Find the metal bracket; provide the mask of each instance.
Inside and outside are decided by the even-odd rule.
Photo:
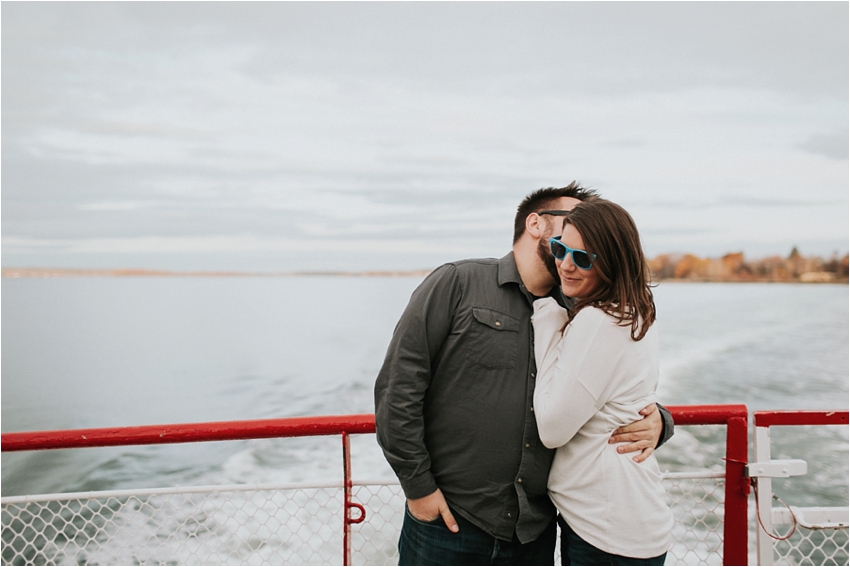
[[[749,477],[761,477],[784,478],[795,476],[799,476],[807,474],[807,462],[799,459],[790,459],[786,460],[774,460],[764,463],[750,463],[745,466],[745,475]]]

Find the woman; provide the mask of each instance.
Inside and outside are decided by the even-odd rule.
[[[547,447],[557,448],[548,483],[549,494],[560,513],[562,565],[663,565],[673,523],[672,513],[665,504],[659,469],[654,455],[639,464],[607,442],[614,429],[640,419],[639,410],[654,402],[658,375],[658,341],[654,303],[649,284],[649,274],[634,221],[626,211],[614,203],[601,199],[579,204],[565,218],[562,236],[550,239],[564,295],[575,301],[568,314],[551,297],[535,301],[533,320],[538,377],[534,397],[534,410],[541,440]]]

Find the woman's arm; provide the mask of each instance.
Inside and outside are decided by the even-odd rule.
[[[565,331],[562,324],[566,322],[566,312],[552,300],[540,300],[534,303],[535,309],[533,320],[535,336],[535,353],[538,371],[534,397],[534,411],[541,440],[546,447],[553,448],[566,444],[575,434],[596,412],[600,405],[599,400],[604,385],[600,382],[610,377],[610,371],[606,375],[605,368],[610,366],[613,355],[598,335],[605,316],[601,311],[598,315],[588,308]],[[579,379],[583,373],[591,373],[595,383],[588,389],[588,378]]]
[[[551,373],[552,367],[557,361],[559,357],[555,350],[559,348],[564,330],[569,320],[568,312],[563,308],[552,298],[544,298],[535,301],[533,305],[534,311],[532,318],[534,333],[534,351],[538,376]]]

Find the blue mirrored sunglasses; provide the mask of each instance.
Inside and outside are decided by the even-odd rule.
[[[570,254],[573,262],[575,266],[583,270],[587,270],[591,269],[593,262],[596,258],[596,254],[591,254],[583,250],[573,249],[568,247],[560,241],[560,236],[549,238],[549,243],[552,254],[556,259],[561,260],[565,259],[566,255]]]

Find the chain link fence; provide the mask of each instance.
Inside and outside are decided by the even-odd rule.
[[[675,521],[672,547],[665,562],[670,565],[722,565],[723,546],[722,542],[724,482],[722,473],[699,473],[666,473],[664,483],[669,504],[674,512]],[[383,565],[396,565],[398,560],[397,549],[398,533],[403,520],[404,500],[399,485],[363,484],[355,487],[354,498],[368,509],[367,519],[352,531],[352,556],[354,564]],[[559,564],[560,556],[558,548],[556,563]]]
[[[2,564],[7,565],[83,565],[87,564],[196,565],[322,565],[342,563],[343,493],[342,485],[308,486],[240,486],[128,491],[4,498],[2,504]],[[667,492],[676,517],[675,543],[668,556],[668,565],[709,565],[722,563],[722,512],[723,482],[719,475],[668,473]],[[351,553],[353,564],[396,565],[398,532],[402,523],[404,499],[398,484],[374,483],[355,483],[351,498],[367,509],[365,521],[351,526]]]
[[[777,541],[774,545],[774,557],[775,565],[816,565],[821,566],[848,565],[848,528],[807,528],[798,526],[794,534],[787,540]],[[776,529],[777,536],[787,538],[794,526],[784,526]]]
[[[342,515],[343,495],[341,486],[319,487],[243,486],[98,493],[41,497],[4,498],[2,506],[2,561],[4,565],[84,565],[88,564],[149,565],[321,565],[342,563]]]
[[[821,566],[848,565],[848,528],[807,528],[799,526],[789,539],[778,541],[774,544],[774,565],[816,565]],[[794,526],[783,526],[778,528],[774,526],[779,537],[787,537]]]
[[[770,528],[775,538],[772,542],[772,557],[774,565],[847,565],[850,560],[847,522],[826,522],[821,524],[809,522],[803,517],[806,511],[816,510],[823,511],[828,509],[794,508],[795,516],[788,513],[793,508],[775,510],[773,521]],[[846,518],[846,509],[843,514]]]
[[[667,557],[666,565],[723,565],[723,539],[724,493],[725,485],[723,473],[666,473],[664,482],[665,492],[674,515],[673,543]]]

